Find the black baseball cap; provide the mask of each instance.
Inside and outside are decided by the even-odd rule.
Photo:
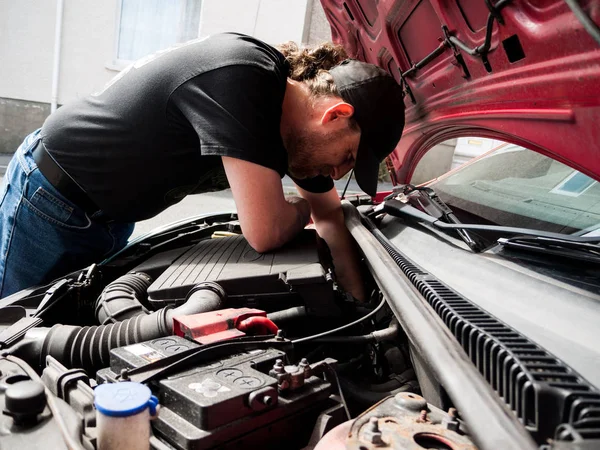
[[[394,149],[401,137],[404,126],[404,102],[402,90],[394,78],[378,66],[352,59],[348,59],[329,70],[342,99],[354,107],[354,117],[361,129],[361,136],[354,169],[357,182],[363,191],[372,196],[376,195],[379,165]]]

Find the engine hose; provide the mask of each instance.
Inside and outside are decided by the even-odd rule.
[[[417,381],[415,380],[409,382],[389,391],[379,391],[369,390],[363,386],[359,386],[345,379],[340,379],[341,388],[348,398],[363,406],[370,406],[390,396],[393,396],[401,392],[416,392],[419,390]]]
[[[147,313],[142,304],[147,296],[147,291],[152,282],[152,278],[144,273],[132,272],[124,275],[106,286],[96,301],[95,311],[96,317],[100,324],[114,323],[139,315]]]
[[[396,339],[399,329],[398,321],[394,319],[386,329],[381,330],[377,330],[371,333],[365,335],[351,336],[326,336],[314,339],[313,342],[339,344],[364,344],[374,342],[390,341]]]
[[[391,379],[385,382],[376,384],[368,384],[364,385],[365,389],[370,391],[381,392],[393,391],[408,383],[410,383],[416,380],[416,376],[414,371],[411,367],[399,375],[392,376]]]
[[[365,354],[361,354],[357,357],[356,357],[344,362],[338,362],[337,367],[336,371],[340,374],[342,374],[347,371],[350,370],[356,369],[357,366],[363,362],[367,358]]]
[[[307,316],[306,307],[302,306],[294,307],[287,309],[270,313],[266,316],[275,323],[280,322],[302,318]]]
[[[400,388],[401,387],[416,380],[416,376],[413,369],[409,368],[399,375],[392,375],[389,380],[381,383],[376,383],[372,384],[368,383],[357,385],[352,382],[347,378],[342,378],[350,387],[354,387],[355,390],[363,390],[377,392],[390,392]]]
[[[35,355],[40,357],[39,363],[42,367],[46,357],[50,355],[69,368],[82,368],[90,373],[109,365],[110,350],[116,348],[166,336],[172,334],[174,317],[211,311],[222,308],[227,295],[217,283],[203,283],[192,290],[185,303],[175,309],[169,306],[148,315],[143,314],[115,323],[86,327],[63,325],[56,325],[49,329],[42,329],[38,328],[29,336],[41,343],[41,350],[39,346]]]

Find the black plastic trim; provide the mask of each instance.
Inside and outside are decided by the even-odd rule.
[[[537,344],[461,295],[415,264],[398,250],[370,221],[366,220],[366,225],[411,282],[432,307],[456,338],[479,371],[532,434],[535,440],[540,444],[546,443],[548,439],[573,440],[598,439],[600,432],[600,392],[569,366]]]

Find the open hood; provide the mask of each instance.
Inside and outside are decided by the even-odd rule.
[[[591,29],[600,22],[600,4],[592,0],[321,0],[331,26],[333,40],[343,45],[351,57],[379,65],[392,74],[405,90],[406,124],[403,136],[390,158],[393,164],[393,182],[403,183],[409,180],[418,161],[432,146],[450,138],[462,136],[477,136],[494,138],[517,144],[550,156],[596,179],[600,179],[600,45],[584,27],[568,4],[583,11],[582,20],[591,20]]]

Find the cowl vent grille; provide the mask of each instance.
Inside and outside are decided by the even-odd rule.
[[[600,393],[573,369],[525,336],[474,304],[413,263],[394,247],[382,233],[372,227],[374,235],[451,331],[482,375],[528,429],[539,444],[546,444],[549,439],[574,442],[592,439],[600,439]]]

